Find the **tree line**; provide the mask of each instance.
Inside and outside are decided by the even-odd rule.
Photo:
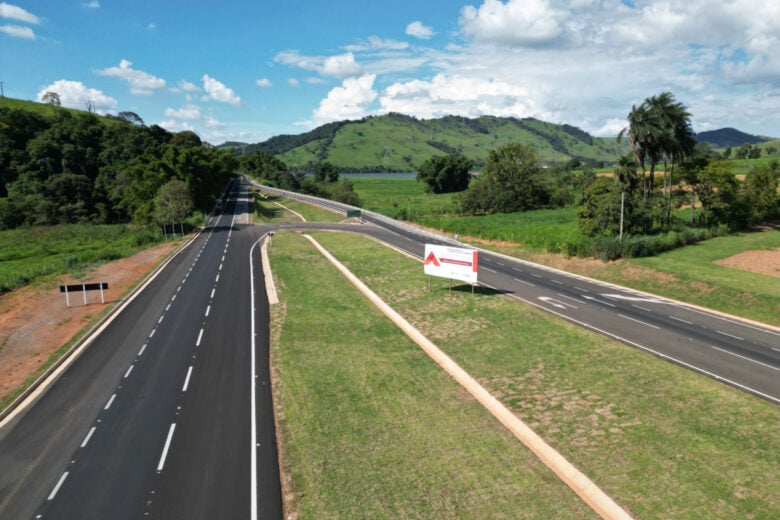
[[[68,111],[51,103],[51,113],[43,114],[24,109],[0,108],[0,229],[66,223],[134,223],[147,226],[184,220],[194,210],[208,212],[236,170],[237,162],[232,153],[219,151],[204,143],[192,132],[172,133],[156,125],[146,126],[138,115],[126,112],[112,118],[101,117],[90,113]]]
[[[710,236],[712,232],[723,233],[780,219],[780,198],[778,191],[780,164],[776,161],[755,165],[743,182],[734,174],[726,154],[715,153],[706,142],[698,144],[691,126],[691,114],[671,93],[665,92],[648,98],[628,112],[628,126],[618,135],[618,143],[627,143],[628,152],[616,159],[612,175],[599,177],[587,169],[575,171],[577,161],[549,168],[541,167],[533,149],[518,143],[510,143],[490,152],[479,174],[471,177],[472,161],[458,154],[432,157],[419,165],[417,179],[425,183],[427,191],[434,193],[461,192],[459,199],[462,213],[469,215],[514,212],[576,204],[578,227],[587,240],[572,250],[574,254],[599,256],[606,258],[651,254]],[[737,157],[749,157],[755,153],[749,144],[738,149]]]

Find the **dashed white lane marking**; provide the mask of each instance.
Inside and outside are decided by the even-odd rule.
[[[218,273],[215,279],[215,283],[219,281],[219,279],[220,275]]]
[[[89,431],[85,438],[80,446],[81,448],[85,448],[97,428],[94,425]]]
[[[519,282],[532,287],[535,287],[535,284],[522,280],[523,279],[514,278],[514,281]]]
[[[132,371],[134,367],[134,365],[130,365],[130,366],[124,376],[124,378],[128,378]]]
[[[669,318],[674,319],[672,320],[678,321],[684,323],[688,325],[693,325],[693,323],[689,321],[677,317],[670,315],[669,314]]]
[[[161,472],[164,466],[170,446],[175,429],[176,425],[175,423],[172,423],[170,427],[166,441],[157,467],[157,471]]]
[[[718,330],[716,330],[716,333],[741,341],[744,341],[744,338],[734,335]]]
[[[563,282],[560,281],[555,279],[550,279],[551,282],[561,285],[563,285]]]
[[[166,309],[165,307],[166,312],[170,310],[171,305],[170,302],[166,307]]]
[[[158,320],[158,324],[159,324],[163,321],[164,317],[164,315],[162,315]]]
[[[156,329],[153,329],[150,334],[149,337],[150,338],[152,338],[156,332]]]
[[[215,292],[215,288],[213,289],[212,289],[210,298],[213,299],[214,297]]]
[[[652,313],[653,312],[651,309],[643,307],[638,305],[632,304],[632,307],[634,307],[644,311]]]
[[[618,316],[644,325],[655,329],[660,330],[660,327],[654,325],[634,318],[624,315],[619,313]]]
[[[200,329],[200,330],[196,343],[196,347],[200,346],[201,340],[203,335],[204,329]]]
[[[139,351],[137,355],[138,357],[142,356],[147,346],[147,342],[146,344],[145,342]]]
[[[110,408],[114,401],[116,397],[116,394],[113,394],[109,399],[104,408],[104,410],[108,410]]]
[[[208,305],[205,313],[205,316],[208,317],[210,312],[210,307],[212,306]]]
[[[482,269],[484,269],[484,270],[495,274],[498,272],[490,268],[486,267],[483,266]]]
[[[183,387],[182,388],[182,392],[186,392],[187,391],[191,376],[193,368],[192,366],[189,366],[188,370]]]
[[[56,495],[67,477],[69,473],[69,472],[65,471],[62,475],[49,496],[48,496],[47,500],[51,501],[52,500],[56,497]]]

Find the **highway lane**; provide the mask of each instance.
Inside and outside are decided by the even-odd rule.
[[[234,212],[246,209],[246,191],[235,184],[222,215],[186,249],[125,309],[36,404],[0,431],[0,518],[251,518],[259,511],[269,517],[281,517],[281,498],[267,361],[267,312],[263,283],[258,283],[253,306],[249,255],[260,231],[234,221]],[[252,337],[253,310],[257,310],[261,326]],[[253,429],[251,407],[257,406],[258,427]],[[260,381],[256,398],[252,399],[253,375]],[[260,262],[254,262],[254,272],[262,279]]]
[[[735,318],[692,306],[482,250],[480,254],[480,284],[494,289],[567,320],[662,358],[744,390],[769,401],[780,404],[780,329]],[[422,260],[425,242],[464,247],[456,241],[444,236],[415,228],[378,214],[363,211],[363,219],[371,225],[351,227],[353,231],[370,234]],[[270,192],[310,202],[342,212],[355,207],[280,190],[263,188]],[[305,229],[313,224],[290,226]],[[378,235],[375,226],[384,230]]]

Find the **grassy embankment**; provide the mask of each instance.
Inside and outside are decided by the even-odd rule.
[[[301,222],[300,218],[294,214],[285,210],[287,208],[303,216],[307,221],[324,222],[339,222],[345,219],[344,215],[326,210],[291,199],[286,199],[268,194],[262,194],[258,191],[254,191],[253,200],[254,205],[252,210],[254,222],[259,223],[269,222],[280,223],[286,222],[293,223],[297,223]]]
[[[423,185],[412,179],[361,179],[354,179],[356,190],[368,209],[394,216],[395,206],[411,201],[412,219],[450,234],[459,233],[462,240],[514,256],[557,266],[585,275],[780,326],[780,281],[776,278],[713,263],[743,251],[780,249],[780,230],[715,238],[653,257],[626,259],[614,262],[566,262],[562,257],[540,254],[548,250],[560,250],[560,244],[577,240],[579,234],[576,223],[576,207],[474,217],[453,216],[447,209],[440,215],[439,207],[452,207],[455,195],[442,196],[423,193]]]
[[[42,280],[48,276],[70,273],[78,277],[88,266],[127,257],[162,240],[162,233],[128,225],[108,225],[74,224],[8,230],[0,231],[0,293],[15,288]]]
[[[450,295],[443,280],[430,293],[419,263],[366,239],[343,234],[319,233],[315,237],[379,294],[620,503],[638,518],[774,518],[780,515],[780,408],[487,291],[454,290]],[[270,257],[283,303],[273,308],[273,352],[287,483],[299,517],[557,518],[586,516],[581,504],[522,448],[335,271],[302,237],[282,232],[275,238]]]

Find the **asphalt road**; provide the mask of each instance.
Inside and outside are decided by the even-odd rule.
[[[245,210],[246,199],[237,182],[232,185],[224,211],[145,288],[35,404],[0,431],[0,519],[47,518],[57,519],[216,518],[281,518],[282,510],[268,361],[268,310],[257,243],[261,231],[233,218]],[[255,257],[250,270],[250,252]]]
[[[708,310],[631,290],[482,250],[479,254],[479,283],[574,323],[743,390],[780,405],[780,329],[719,314]],[[455,240],[419,229],[371,212],[363,211],[363,220],[372,225],[351,226],[351,230],[372,235],[422,260],[425,242],[463,247]],[[359,209],[330,201],[279,190],[268,190],[292,198],[296,198],[344,212],[348,209]],[[287,227],[312,228],[312,223]]]

